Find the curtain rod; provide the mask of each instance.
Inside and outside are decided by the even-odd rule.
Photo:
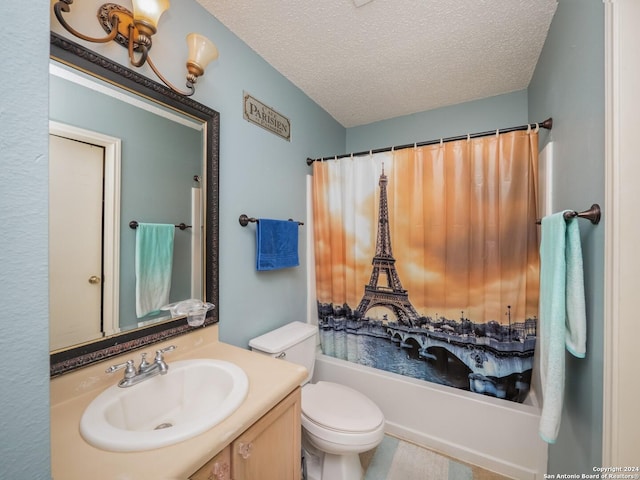
[[[359,152],[313,159],[307,158],[307,165],[311,165],[315,161],[324,161],[331,160],[353,156],[360,156],[408,148],[437,144],[441,142],[448,142],[462,140],[469,138],[477,138],[496,134],[496,130],[470,134],[419,142],[419,143],[388,147]],[[520,131],[538,127],[551,130],[553,125],[553,119],[550,117],[542,122],[527,124],[519,126],[507,128],[497,130],[498,133],[506,133],[516,131]]]

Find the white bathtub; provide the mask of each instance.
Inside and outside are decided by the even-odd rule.
[[[319,352],[316,359],[313,381],[326,380],[351,386],[371,398],[382,410],[386,419],[386,432],[442,453],[516,479],[543,479],[547,464],[547,444],[537,435],[540,411],[536,406],[516,403],[422,381],[326,356]]]

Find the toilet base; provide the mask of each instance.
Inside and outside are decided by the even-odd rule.
[[[364,476],[363,471],[358,454],[351,454],[337,455],[326,453],[325,452],[323,461],[322,476],[322,480],[362,480]]]
[[[322,458],[318,454],[314,453],[304,450],[303,454],[304,454],[305,467],[304,472],[307,475],[303,477],[303,480],[322,480]]]
[[[306,476],[306,480],[361,480],[365,477],[360,460],[359,454],[351,454],[337,455],[320,452],[314,449],[313,453],[305,449]]]

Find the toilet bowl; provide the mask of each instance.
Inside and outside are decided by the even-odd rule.
[[[300,322],[293,322],[282,327],[251,340],[249,344],[254,351],[303,365],[309,370],[309,375],[302,384],[301,418],[302,430],[302,442],[307,468],[307,480],[361,480],[364,475],[358,454],[374,449],[379,445],[384,436],[385,421],[382,413],[378,406],[363,394],[352,388],[331,382],[320,381],[315,384],[310,383],[314,367],[317,338],[317,326]]]
[[[302,434],[303,448],[308,452],[314,452],[321,462],[321,475],[315,478],[340,480],[361,479],[363,475],[359,454],[377,447],[383,439],[385,426],[383,414],[372,401],[354,389],[334,383],[321,381],[315,384],[306,384],[302,390]],[[310,471],[309,480],[314,480],[314,472]]]

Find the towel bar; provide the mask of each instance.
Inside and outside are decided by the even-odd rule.
[[[179,223],[181,224],[174,225],[175,227],[181,229],[179,230],[184,230],[188,228],[192,228],[192,226],[191,225],[187,225],[184,223]],[[129,222],[129,227],[132,229],[136,229],[139,225],[138,221],[133,220]]]
[[[241,214],[239,218],[239,221],[240,225],[244,227],[248,225],[248,223],[258,223],[259,221],[258,219],[253,217],[249,217],[245,214]],[[304,225],[304,223],[299,221],[296,223],[300,226]],[[288,221],[294,221],[293,219],[289,218]]]
[[[586,210],[582,212],[572,211],[568,211],[564,213],[565,221],[575,217],[588,219],[592,224],[596,225],[600,222],[601,216],[601,210],[599,204],[593,204],[590,209]],[[535,224],[541,224],[541,220],[537,220]]]

